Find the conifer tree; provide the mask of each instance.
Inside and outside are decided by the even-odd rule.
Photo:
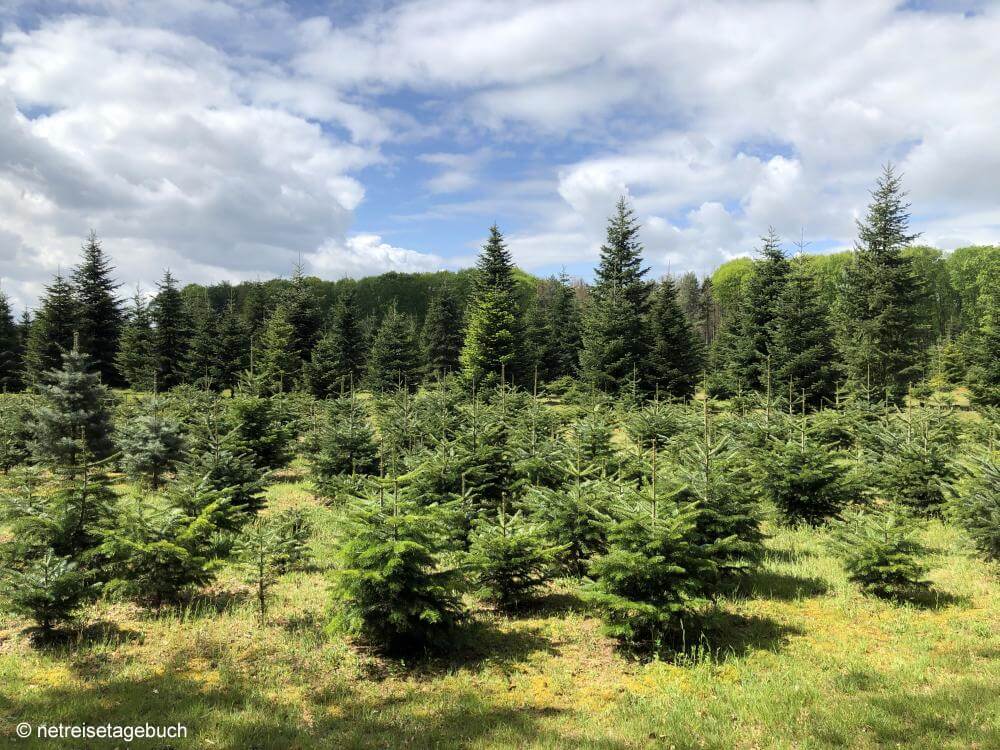
[[[705,581],[715,579],[714,564],[698,540],[696,529],[697,503],[680,504],[656,501],[643,495],[625,503],[619,514],[622,519],[613,524],[609,533],[609,551],[591,561],[589,570],[596,583],[587,591],[587,597],[597,608],[605,622],[607,633],[621,640],[629,649],[657,649],[683,628],[683,618],[704,602]]]
[[[524,371],[524,326],[514,278],[514,265],[499,228],[494,224],[490,229],[490,235],[477,261],[475,289],[467,313],[467,327],[460,359],[464,375],[468,380],[486,386],[499,382],[502,370],[507,381],[526,382],[529,374]]]
[[[446,644],[445,638],[464,615],[459,594],[462,582],[459,570],[446,564],[438,551],[447,535],[444,515],[438,506],[424,507],[413,501],[405,500],[395,492],[379,493],[359,499],[352,507],[346,520],[334,586],[336,613],[333,626],[392,654],[412,653]]]
[[[707,276],[702,281],[699,292],[698,305],[698,317],[696,327],[707,348],[711,345],[717,333],[719,325],[719,313],[718,306],[714,299],[711,278]]]
[[[316,449],[311,460],[318,487],[327,497],[331,496],[330,490],[337,485],[330,485],[330,480],[343,475],[374,474],[378,467],[378,452],[374,439],[374,433],[361,403],[352,393],[350,397],[332,400],[327,403],[325,417],[316,439]]]
[[[421,342],[428,374],[434,376],[441,376],[458,371],[464,336],[461,310],[454,290],[448,287],[443,287],[436,290],[431,296],[421,335]]]
[[[22,384],[22,371],[23,367],[21,346],[19,332],[13,317],[8,298],[0,290],[0,393],[19,390]]]
[[[836,525],[832,545],[842,558],[850,580],[858,584],[864,591],[886,598],[904,598],[926,590],[929,586],[923,578],[928,569],[921,559],[926,550],[916,537],[921,527],[909,517],[898,512],[872,508],[850,514]]]
[[[26,372],[29,382],[34,386],[42,381],[44,374],[61,366],[63,353],[68,352],[73,346],[74,334],[77,330],[78,306],[72,285],[58,273],[47,287],[38,311],[29,331],[26,354]]]
[[[962,486],[962,491],[955,493],[954,504],[957,518],[982,554],[990,560],[1000,560],[1000,467],[993,454],[971,461],[969,481]]]
[[[617,393],[630,383],[645,361],[648,349],[642,329],[649,304],[651,284],[643,279],[649,269],[643,267],[642,248],[638,238],[639,226],[629,205],[623,196],[616,205],[616,213],[609,219],[606,244],[601,247],[600,263],[595,270],[595,283],[591,290],[591,299],[584,316],[580,360],[583,376],[595,387],[606,392]]]
[[[548,383],[561,377],[574,375],[578,368],[578,354],[580,346],[580,317],[574,290],[568,285],[568,278],[563,274],[558,279],[554,277],[541,282],[526,317],[526,339],[531,352],[532,364],[539,382]]]
[[[774,439],[768,449],[760,453],[757,468],[757,480],[763,496],[774,504],[782,514],[786,522],[792,525],[803,523],[815,526],[836,515],[852,498],[852,487],[847,475],[847,468],[831,448],[815,440],[813,436],[805,433],[803,428],[803,434],[786,440]]]
[[[116,364],[121,380],[136,390],[151,390],[158,369],[155,346],[155,336],[151,323],[150,311],[138,287],[131,307],[122,330]]]
[[[307,368],[307,379],[310,390],[317,397],[328,398],[344,393],[353,386],[360,384],[366,355],[366,344],[361,329],[354,287],[349,287],[337,298],[328,327],[314,348]]]
[[[219,388],[221,356],[219,350],[220,341],[218,317],[205,293],[187,301],[186,307],[187,317],[191,324],[191,334],[185,364],[185,381],[204,389]]]
[[[524,519],[520,513],[509,514],[503,503],[495,522],[479,521],[473,535],[468,559],[479,586],[479,594],[496,603],[501,610],[516,611],[532,600],[540,589],[552,576],[556,555],[559,550],[546,540],[541,527]]]
[[[257,362],[257,374],[265,392],[269,394],[280,393],[293,389],[300,366],[297,353],[293,348],[294,329],[289,320],[289,310],[283,305],[279,305],[268,320],[259,342]]]
[[[264,505],[265,471],[255,464],[256,455],[251,450],[254,446],[261,448],[260,442],[241,440],[241,427],[243,435],[255,432],[243,421],[235,428],[220,418],[213,408],[202,415],[201,420],[192,432],[187,460],[178,468],[178,481],[184,486],[194,486],[200,483],[212,490],[226,492],[229,499],[227,509],[232,514],[254,514]],[[234,409],[240,413],[255,412],[254,408],[244,405]],[[232,525],[239,525],[240,519],[234,517]]]
[[[239,381],[240,375],[249,365],[250,334],[247,327],[239,313],[234,299],[231,295],[218,321],[217,340],[217,359],[218,385],[220,389],[234,389]]]
[[[70,621],[78,609],[97,593],[91,572],[83,570],[69,558],[57,556],[50,550],[46,550],[41,557],[35,559],[24,569],[9,568],[2,577],[10,609],[15,613],[32,617],[43,632],[50,632],[56,624]]]
[[[111,577],[110,587],[158,607],[164,603],[177,601],[191,588],[209,583],[214,574],[213,561],[218,518],[224,515],[228,498],[225,493],[213,493],[207,502],[198,502],[206,496],[196,492],[181,505],[179,493],[169,493],[162,500],[162,504],[124,505],[113,528],[99,549],[108,561]]]
[[[277,527],[272,521],[258,518],[245,527],[237,541],[235,551],[246,580],[254,590],[258,609],[258,619],[261,626],[265,624],[268,600],[270,591],[277,582],[281,571],[281,561],[284,555],[284,544]]]
[[[985,266],[979,275],[979,285],[982,291],[980,304],[982,311],[978,327],[972,336],[971,359],[973,364],[969,376],[976,401],[983,404],[1000,405],[1000,260]]]
[[[294,433],[274,399],[242,394],[230,400],[227,404],[228,408],[221,421],[222,434],[231,434],[229,446],[236,455],[245,454],[257,469],[266,470],[281,468],[291,460],[291,443]]]
[[[693,396],[703,362],[703,347],[680,307],[673,280],[667,277],[658,286],[653,295],[649,321],[649,332],[650,348],[645,369],[645,378],[654,391],[665,397],[685,398]]]
[[[6,473],[27,461],[30,456],[29,446],[33,432],[32,402],[26,397],[0,399],[0,472]]]
[[[677,295],[677,301],[689,324],[697,331],[701,314],[700,294],[701,294],[700,286],[697,276],[694,272],[686,272],[680,276],[676,283]],[[700,340],[705,343],[705,338],[702,334]]]
[[[77,302],[77,331],[79,335],[81,349],[91,356],[95,369],[109,386],[120,384],[115,362],[123,319],[121,304],[116,292],[120,285],[111,278],[113,268],[93,230],[82,247],[83,259],[73,272],[72,281]]]
[[[125,423],[118,432],[117,445],[122,455],[121,464],[126,474],[134,480],[147,482],[154,491],[159,488],[165,475],[183,455],[184,443],[178,423],[162,414],[162,405],[155,396],[144,405],[143,412]]]
[[[48,372],[40,388],[42,402],[33,414],[34,434],[31,447],[34,457],[42,464],[58,472],[73,475],[77,472],[85,459],[104,459],[113,452],[111,415],[108,409],[109,394],[99,375],[91,372],[89,357],[75,347],[64,355],[62,369]]]
[[[775,384],[791,383],[794,393],[803,394],[808,406],[815,408],[834,397],[836,388],[837,366],[833,332],[818,294],[814,278],[809,273],[802,259],[793,262],[784,287],[777,301],[770,327],[771,340],[769,369],[764,375],[765,381],[769,376]]]
[[[903,248],[919,235],[908,233],[909,212],[900,178],[891,165],[886,165],[876,185],[865,219],[857,222],[859,234],[852,260],[845,269],[835,305],[839,349],[851,384],[856,391],[897,402],[903,398],[909,385],[919,378],[923,355],[921,348],[915,345],[920,333],[919,309],[924,292],[911,267],[911,259],[902,253]]]
[[[191,326],[181,294],[171,273],[167,270],[158,285],[158,292],[151,306],[151,314],[154,325],[154,348],[157,364],[157,381],[160,388],[165,390],[184,382],[184,365],[186,361],[191,333]]]
[[[291,374],[291,381],[285,390],[290,390],[291,383],[301,381],[304,367],[309,361],[313,349],[320,337],[322,331],[323,315],[318,296],[311,287],[309,280],[304,274],[301,265],[297,264],[294,269],[290,286],[284,295],[281,303],[286,310],[285,319],[291,327],[291,335],[287,348],[294,354],[296,366]]]
[[[732,316],[725,324],[724,330],[713,345],[713,369],[720,373],[722,381],[717,380],[715,390],[731,396],[746,390],[766,391],[767,363],[772,354],[772,340],[773,324],[781,296],[787,285],[790,265],[780,245],[780,239],[771,227],[768,234],[761,238],[760,259],[756,260],[744,294]]]
[[[398,312],[395,301],[385,314],[376,332],[369,355],[366,380],[369,388],[376,392],[383,392],[405,387],[412,389],[418,384],[420,375],[420,360],[412,323],[408,317]]]

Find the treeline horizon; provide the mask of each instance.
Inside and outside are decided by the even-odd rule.
[[[476,268],[420,273],[389,272],[359,279],[322,280],[295,268],[291,278],[183,286],[166,270],[151,300],[138,292],[126,303],[110,257],[93,231],[84,244],[81,262],[68,277],[57,273],[32,316],[26,311],[16,322],[6,297],[0,291],[0,391],[34,388],[75,344],[90,354],[106,385],[144,390],[189,384],[218,389],[234,388],[245,371],[269,380],[271,390],[303,389],[323,398],[349,387],[389,388],[459,371],[488,383],[501,376],[525,387],[577,378],[604,392],[687,397],[702,381],[714,395],[726,397],[786,386],[812,406],[831,399],[842,384],[891,401],[916,384],[934,381],[937,387],[969,385],[988,403],[996,399],[995,308],[1000,246],[970,246],[946,252],[923,245],[908,230],[909,211],[899,177],[887,165],[876,186],[854,250],[823,254],[786,254],[773,230],[763,237],[755,258],[733,258],[701,278],[692,271],[648,281],[638,223],[624,198],[616,205],[592,283],[566,276],[539,278],[516,268],[495,225]]]

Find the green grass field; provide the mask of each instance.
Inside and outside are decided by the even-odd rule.
[[[291,474],[269,488],[270,511],[290,506],[309,506],[315,525],[316,570],[284,576],[277,589],[267,627],[258,627],[247,589],[232,570],[223,569],[211,590],[185,608],[151,612],[125,603],[91,607],[71,642],[33,645],[25,620],[0,619],[0,747],[115,747],[115,742],[16,739],[15,724],[184,724],[189,737],[171,745],[136,740],[131,747],[264,748],[360,747],[817,748],[835,747],[1000,748],[1000,584],[995,570],[976,557],[956,529],[936,521],[926,531],[936,597],[921,604],[895,605],[860,595],[824,547],[822,532],[770,528],[769,554],[761,572],[720,605],[711,634],[674,661],[637,662],[618,653],[566,581],[555,587],[537,610],[515,620],[480,609],[451,658],[403,664],[364,653],[325,632],[328,578],[337,512],[314,501],[307,484]]]

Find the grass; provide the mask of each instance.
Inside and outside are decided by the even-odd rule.
[[[0,618],[0,747],[81,747],[69,740],[17,740],[12,733],[17,722],[56,724],[184,724],[189,736],[171,748],[485,747],[682,748],[1000,748],[1000,585],[995,571],[974,556],[957,530],[937,521],[926,530],[936,596],[919,604],[895,605],[859,595],[824,546],[821,531],[773,529],[764,568],[720,603],[710,631],[676,660],[641,662],[622,657],[578,599],[571,581],[555,586],[534,611],[514,620],[481,610],[448,658],[409,664],[382,660],[326,633],[327,581],[337,512],[315,502],[307,485],[290,472],[270,487],[268,512],[291,506],[308,507],[315,523],[316,570],[286,575],[277,588],[267,627],[258,627],[247,589],[232,570],[224,569],[211,589],[184,607],[153,612],[122,603],[98,603],[65,642],[33,645],[26,622]],[[137,740],[132,747],[163,746]]]

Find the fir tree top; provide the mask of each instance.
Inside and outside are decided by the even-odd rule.
[[[514,289],[513,262],[498,226],[494,224],[489,229],[490,235],[478,259],[476,268],[478,272],[477,287],[480,292],[487,290],[495,290],[512,293]]]
[[[884,166],[882,176],[877,180],[875,189],[871,193],[872,198],[865,220],[857,220],[858,238],[856,245],[856,250],[877,256],[898,255],[902,248],[919,237],[919,233],[908,234],[909,222],[909,204],[905,200],[907,194],[902,188],[901,177],[895,173],[894,166],[890,163]]]
[[[642,245],[638,238],[639,224],[631,207],[623,195],[616,205],[616,210],[608,222],[606,243],[602,246],[599,265],[595,270],[595,284],[592,293],[598,298],[613,292],[623,291],[631,302],[639,306],[640,312],[645,310],[651,285],[642,279],[650,269],[643,266]]]

